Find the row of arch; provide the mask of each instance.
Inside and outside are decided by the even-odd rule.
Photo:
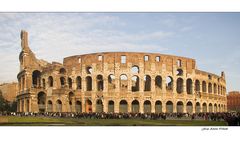
[[[176,83],[176,90],[178,94],[182,93],[185,91],[189,94],[193,94],[193,86],[194,86],[196,92],[212,93],[216,94],[225,95],[225,87],[218,85],[215,83],[213,84],[209,82],[208,85],[204,80],[201,84],[199,80],[195,80],[195,84],[193,85],[193,80],[189,78],[186,81],[186,89],[184,89],[185,84],[183,78],[177,78]],[[135,75],[131,78],[132,85],[131,86],[131,91],[134,92],[140,91],[140,81],[139,76]],[[128,88],[128,78],[126,74],[122,74],[121,76],[120,74],[120,90],[127,90]],[[67,84],[65,77],[60,77],[60,80],[61,88],[63,88],[67,86],[71,89],[73,88],[73,82],[72,78],[68,77],[67,80]],[[145,74],[144,79],[144,91],[151,91],[152,80],[150,76]],[[101,75],[97,75],[96,78],[96,83],[97,91],[102,91],[104,88],[104,83],[103,76]],[[41,82],[39,77],[38,77],[40,73],[34,71],[33,74],[33,78],[32,80],[33,86],[41,86]],[[109,89],[113,89],[116,88],[115,80],[115,76],[111,73],[108,77],[108,79]],[[158,89],[162,89],[163,87],[163,81],[161,76],[157,75],[155,78],[155,88]],[[92,85],[93,81],[91,76],[87,76],[85,79],[86,83],[86,91],[91,91],[93,90]],[[171,76],[167,76],[169,77],[166,77],[166,89],[169,90],[173,90],[173,86],[174,84],[173,79]],[[76,78],[76,89],[82,89],[82,79],[79,75]],[[54,77],[50,76],[48,78],[48,87],[53,87],[53,82],[54,84],[53,78]],[[44,89],[46,85],[45,79],[42,79],[42,85]]]
[[[162,102],[158,99],[153,105],[150,100],[145,100],[143,103],[143,112],[146,113],[150,113],[154,111],[156,113],[163,113],[161,112],[172,113],[176,112],[179,113],[193,113],[195,109],[195,113],[206,112],[223,112],[226,110],[225,105],[221,104],[216,105],[218,104],[209,103],[208,106],[205,102],[201,104],[197,101],[195,105],[190,101],[188,101],[185,105],[182,101],[178,101],[176,104],[176,111],[174,111],[174,105],[172,101],[167,101],[165,104],[166,109],[164,110]],[[56,111],[57,112],[62,112],[62,101],[58,99],[55,104],[55,109],[53,109],[53,104],[51,100],[47,100],[47,105],[45,106],[46,98],[46,96],[43,91],[38,94],[38,102],[39,108],[45,108],[43,107],[44,105],[46,109],[45,111],[50,112]],[[125,100],[121,100],[119,103],[119,112],[122,113],[126,113],[131,112],[136,113],[140,113],[140,102],[137,100],[133,100],[130,104]],[[75,101],[75,104],[73,104],[73,96],[71,92],[69,94],[69,103],[67,111],[70,112],[83,112],[82,103],[80,100]],[[104,111],[103,106],[103,102],[100,98],[96,100],[95,108],[95,112],[102,112]],[[85,112],[92,112],[93,110],[93,104],[91,100],[87,99],[85,103]],[[107,111],[110,112],[115,112],[115,103],[112,99],[108,101]]]

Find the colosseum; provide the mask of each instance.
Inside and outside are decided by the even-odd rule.
[[[18,108],[18,112],[107,112],[124,113],[128,112],[151,113],[158,113],[162,112],[169,113],[187,113],[212,112],[223,112],[227,111],[226,86],[225,75],[223,71],[220,76],[197,69],[195,60],[190,58],[154,53],[126,52],[105,52],[71,56],[64,58],[62,63],[55,62],[49,63],[43,60],[39,60],[31,50],[28,44],[28,33],[25,31],[21,31],[21,44],[22,50],[19,55],[20,67],[20,71],[17,76],[19,89],[17,94]]]

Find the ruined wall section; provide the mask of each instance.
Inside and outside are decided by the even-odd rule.
[[[122,112],[122,105],[127,103],[127,111],[131,113],[134,109],[131,104],[134,102],[139,102],[139,112],[159,112],[159,108],[157,109],[156,105],[161,106],[161,112],[183,112],[185,113],[226,111],[226,84],[224,72],[219,76],[196,69],[196,60],[184,57],[154,53],[130,52],[104,52],[80,55],[73,56],[64,58],[63,64],[57,62],[49,63],[42,60],[38,60],[29,48],[26,39],[27,35],[23,31],[22,38],[22,51],[20,54],[20,66],[21,70],[18,75],[19,82],[18,103],[18,111],[31,112],[47,111],[52,112],[75,112],[79,110],[79,106],[81,106],[81,112],[110,112],[109,103],[115,107],[111,112]],[[205,103],[207,108],[203,109]],[[182,108],[178,106],[182,103]],[[173,106],[169,107],[170,103]]]

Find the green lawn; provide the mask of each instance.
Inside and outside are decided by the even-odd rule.
[[[0,117],[0,125],[3,126],[224,126],[228,125],[224,122],[207,121],[197,120],[153,120],[131,119],[84,119],[62,118],[58,118],[36,117],[13,117],[9,116],[11,117]]]

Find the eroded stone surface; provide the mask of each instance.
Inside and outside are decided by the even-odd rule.
[[[195,60],[190,58],[154,53],[126,52],[106,52],[78,55],[64,58],[63,64],[56,62],[49,63],[43,60],[38,60],[35,55],[28,46],[27,35],[27,31],[22,31],[22,51],[19,56],[20,64],[20,71],[18,74],[18,111],[23,112],[103,112],[187,112],[191,113],[200,112],[220,112],[227,111],[226,102],[226,84],[224,71],[220,76],[197,69]]]

